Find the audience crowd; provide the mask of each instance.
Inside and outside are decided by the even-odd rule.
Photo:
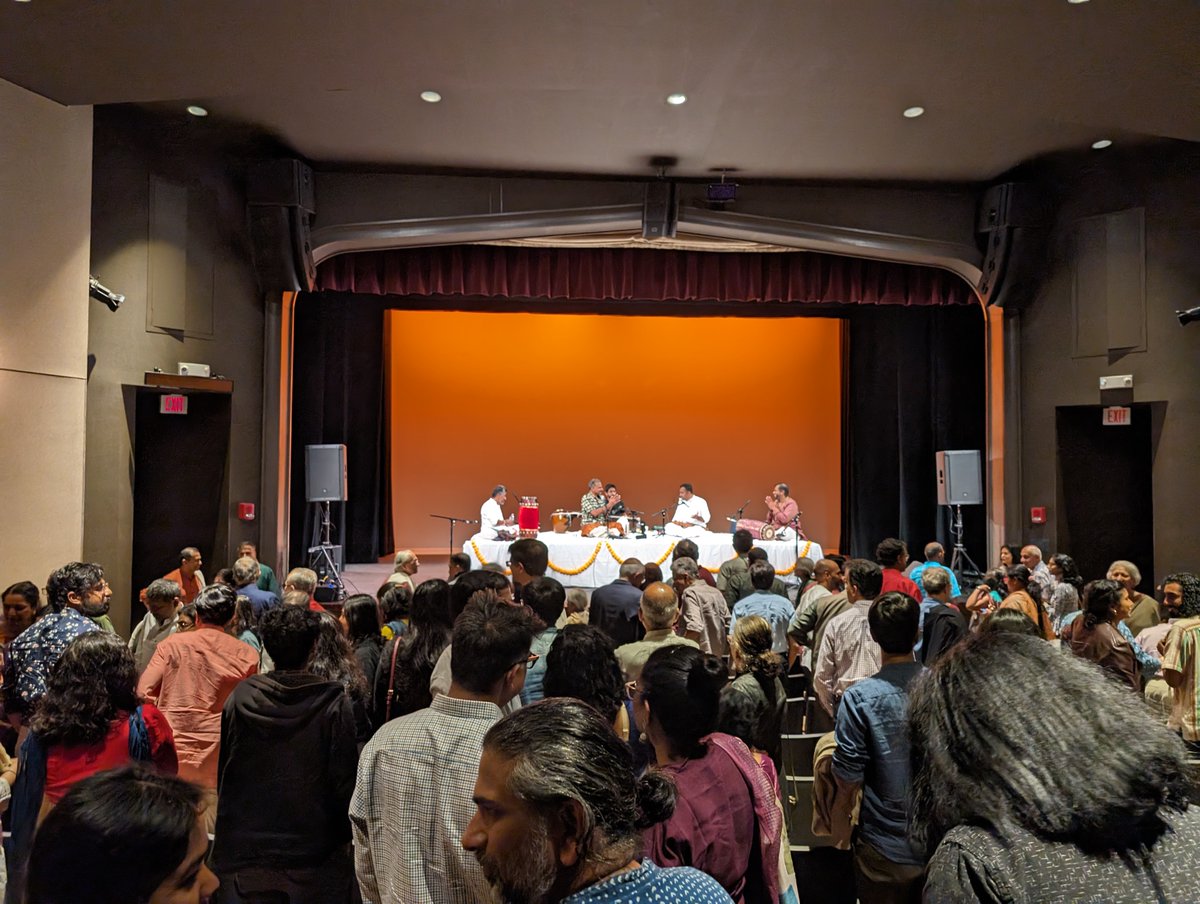
[[[4,734],[0,755],[0,803],[11,832],[0,869],[8,904],[359,904],[591,904],[595,902],[800,904],[817,880],[794,871],[786,813],[812,809],[812,831],[847,853],[859,902],[1198,901],[1200,828],[1196,778],[1200,749],[1200,578],[1180,571],[1147,588],[1136,564],[1118,559],[1103,575],[1082,573],[1070,555],[1004,544],[997,567],[983,574],[952,572],[937,541],[914,563],[903,540],[884,538],[870,558],[799,559],[788,586],[745,530],[733,534],[734,555],[713,574],[700,564],[695,542],[679,540],[667,570],[626,558],[614,583],[587,593],[548,576],[547,548],[535,539],[512,543],[508,568],[473,569],[467,556],[452,556],[447,580],[421,578],[419,557],[403,549],[380,592],[320,603],[317,574],[297,567],[280,582],[249,542],[207,583],[200,550],[185,547],[176,566],[137,595],[145,609],[126,642],[107,619],[112,596],[100,564],[69,562],[39,585],[22,579],[1,594]],[[816,742],[808,763],[796,761],[796,732]]]

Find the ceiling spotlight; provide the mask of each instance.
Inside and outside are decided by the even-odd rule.
[[[1088,0],[1067,0],[1068,4],[1076,5],[1088,2]]]
[[[421,91],[420,98],[427,103],[438,103],[442,100],[442,96],[438,92],[430,90]]]
[[[1114,143],[1108,139],[1101,139],[1092,143],[1091,147],[1098,150],[1110,147]]]
[[[925,108],[920,106],[913,106],[905,109],[902,115],[906,118],[913,119],[922,116],[925,112]]]
[[[671,93],[666,98],[666,102],[671,105],[677,106],[686,103],[687,99],[686,95],[682,93]]]
[[[208,110],[202,106],[196,105],[190,105],[186,107],[186,111],[190,114],[197,117],[204,117],[208,115]]]

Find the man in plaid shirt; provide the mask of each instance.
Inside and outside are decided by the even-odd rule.
[[[530,662],[530,647],[537,624],[527,610],[501,601],[494,591],[478,591],[454,624],[452,680],[448,694],[437,694],[428,708],[386,723],[362,751],[350,810],[358,881],[365,904],[473,904],[497,900],[475,857],[462,849],[460,839],[476,810],[472,798],[485,733],[501,716],[501,707],[521,691]]]

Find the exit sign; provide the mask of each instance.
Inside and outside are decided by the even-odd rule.
[[[1127,407],[1111,406],[1103,408],[1103,425],[1108,426],[1128,426],[1131,422],[1131,408]]]
[[[160,414],[176,414],[183,415],[187,414],[188,408],[188,400],[186,396],[181,394],[160,395]]]

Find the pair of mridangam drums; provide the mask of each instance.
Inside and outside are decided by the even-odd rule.
[[[553,532],[558,534],[567,533],[570,529],[571,520],[581,517],[581,512],[571,512],[559,509],[554,511],[551,516],[551,524]]]

